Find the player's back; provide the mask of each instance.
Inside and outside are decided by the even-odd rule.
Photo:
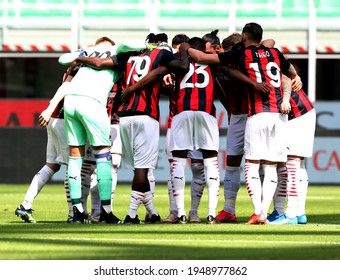
[[[203,111],[215,116],[216,110],[214,104],[214,86],[213,75],[210,66],[197,63],[192,61],[190,64],[189,70],[186,75],[181,78],[179,84],[178,95],[176,99],[176,104],[175,113],[179,113],[186,110]]]
[[[107,98],[109,93],[112,88],[117,75],[120,75],[112,69],[103,69],[99,70],[88,66],[81,66],[78,71],[72,80],[69,89],[68,94],[74,95],[78,95],[91,97],[97,100],[103,104],[106,104]],[[110,57],[115,54],[116,49],[114,46],[106,47],[102,47],[92,47],[88,53],[88,57],[98,57],[103,58]]]
[[[147,51],[139,55],[130,57],[126,65],[125,82],[123,85],[122,90],[136,83],[154,69],[160,66],[166,66],[175,57],[168,50],[155,48],[155,49]],[[159,92],[161,85],[161,81],[159,80],[147,86],[137,90],[128,101],[121,105],[119,109],[119,116],[136,115],[148,115],[157,120],[159,119]]]
[[[272,91],[267,95],[261,94],[252,90],[253,91],[248,91],[248,96],[250,112],[248,113],[251,115],[263,112],[279,112],[282,101],[282,88],[281,63],[283,56],[276,48],[268,48],[261,45],[259,46],[250,46],[244,50],[243,66],[245,67],[247,75],[252,79],[260,83],[265,82],[272,86]],[[284,65],[286,71],[287,65]]]

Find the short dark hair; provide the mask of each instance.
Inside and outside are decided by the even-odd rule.
[[[192,48],[203,51],[204,53],[205,51],[205,43],[203,39],[198,37],[193,37],[189,39],[188,43]]]
[[[248,39],[255,42],[260,43],[262,39],[263,34],[263,30],[261,26],[259,24],[252,22],[251,23],[247,23],[243,28],[242,33],[246,33],[248,35]]]
[[[166,33],[159,33],[157,34],[156,35],[155,42],[157,43],[166,42],[167,44],[168,40],[168,37]]]
[[[178,34],[174,36],[172,40],[172,47],[173,47],[185,42],[187,43],[188,42],[190,38],[185,34]]]
[[[149,33],[147,36],[145,41],[148,43],[152,44],[157,42],[156,39],[156,34],[152,33]]]
[[[115,42],[109,38],[104,36],[105,37],[101,37],[97,39],[95,43],[96,45],[103,42],[110,42],[114,47],[115,43]]]
[[[203,39],[205,43],[210,42],[212,46],[213,45],[220,45],[220,40],[218,36],[217,35],[217,34],[219,30],[215,29],[217,30],[214,30],[209,33],[205,34],[202,38]]]
[[[222,47],[225,51],[225,49],[230,49],[235,45],[241,42],[241,35],[238,33],[232,33],[232,34],[225,38],[222,42]]]

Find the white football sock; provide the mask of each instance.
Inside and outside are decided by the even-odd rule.
[[[91,176],[90,195],[91,193],[91,212],[99,212],[100,214],[101,208],[101,204],[98,187],[97,180],[96,170],[95,169]]]
[[[82,186],[82,198],[81,198],[83,206],[85,213],[87,213],[87,202],[90,189],[91,181],[91,176],[96,166],[95,163],[87,162],[83,162],[81,170]]]
[[[149,192],[144,193],[143,203],[148,213],[151,215],[156,214],[154,215],[158,216],[158,212],[156,210],[154,206],[154,195],[151,191],[147,191]]]
[[[273,200],[273,197],[277,187],[278,176],[277,173],[277,165],[275,164],[271,165],[264,164],[263,163],[264,177],[262,188],[262,210],[265,216],[267,216],[268,211],[271,204]]]
[[[133,190],[130,195],[130,205],[128,214],[132,219],[136,217],[137,213],[137,211],[139,207],[143,202],[144,196],[145,194],[141,192],[135,191]]]
[[[238,166],[227,166],[223,183],[224,185],[224,200],[225,198],[224,206],[224,210],[232,214],[236,214],[236,202],[237,196],[240,186],[241,175],[240,174],[240,167]]]
[[[194,162],[196,163],[191,163],[192,176],[191,187],[191,207],[190,212],[197,212],[203,194],[205,177],[204,176],[204,164],[200,162]]]
[[[46,165],[44,165],[41,170],[39,170],[33,178],[24,198],[24,200],[22,204],[25,209],[31,209],[32,205],[33,202],[35,198],[39,193],[44,186],[50,179],[54,174],[55,172],[50,168]]]
[[[285,205],[287,189],[287,170],[286,166],[282,166],[277,168],[278,178],[278,184],[273,199],[274,207],[279,214],[283,214],[285,211]]]
[[[168,181],[168,192],[170,208],[169,209],[170,213],[173,213],[177,215],[177,208],[176,203],[174,198],[172,182],[171,178],[169,178]]]
[[[261,199],[262,197],[262,190],[260,178],[259,173],[259,168],[260,164],[246,162],[245,165],[245,178],[248,194],[253,204],[254,209],[254,213],[257,215],[261,214],[262,210],[262,203]]]
[[[171,174],[173,189],[173,193],[178,213],[178,216],[181,217],[182,215],[186,215],[184,202],[185,180],[185,171],[187,160],[187,158],[180,158],[174,157],[172,162],[171,165]]]
[[[211,216],[215,217],[216,215],[216,210],[218,202],[219,196],[220,180],[220,176],[218,162],[218,158],[216,157],[211,157],[213,158],[208,158],[204,159],[204,164],[206,175],[206,182],[208,193],[208,212],[207,216],[211,215]]]
[[[298,178],[299,176],[298,185],[299,183],[298,190],[298,199],[297,216],[302,216],[300,215],[306,214],[305,209],[307,193],[309,181],[308,179],[308,175],[307,171],[305,167],[305,161],[304,158],[301,162],[299,173]]]
[[[289,218],[293,218],[297,216],[298,198],[298,176],[300,168],[300,160],[301,159],[297,158],[288,157],[287,163],[286,164],[288,173],[287,190],[287,205],[286,214]]]

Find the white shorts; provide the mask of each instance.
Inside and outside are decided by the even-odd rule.
[[[173,156],[169,149],[170,142],[170,138],[171,128],[169,128],[167,129],[166,138],[166,146],[165,150],[167,157],[168,160],[172,160],[173,158]],[[203,157],[202,152],[195,149],[196,150],[190,151],[189,150],[188,157],[188,158],[195,159],[203,159]]]
[[[186,150],[202,150],[200,149],[218,151],[219,147],[219,131],[217,122],[216,118],[205,112],[199,111],[183,111],[173,117],[172,122],[170,141],[170,151],[179,150],[179,151]]]
[[[118,124],[111,124],[111,132],[110,137],[112,144],[110,150],[111,153],[118,154],[122,155],[122,145],[120,131],[120,125]]]
[[[51,118],[47,126],[47,137],[46,160],[47,163],[58,164],[67,164],[68,162],[69,151],[69,147],[67,143],[64,125],[64,119],[55,118]]]
[[[288,155],[293,155],[303,157],[311,157],[313,153],[313,148],[315,131],[316,121],[316,115],[315,108],[307,113],[301,116],[291,120],[287,122],[288,148]]]
[[[122,153],[122,147],[120,133],[120,129],[119,124],[113,124],[115,125],[111,125],[111,132],[110,137],[112,144],[110,150],[111,153],[113,154],[117,154],[121,155]],[[85,146],[85,153],[84,160],[94,162],[96,161],[93,151],[90,144],[88,140],[87,139]]]
[[[245,130],[245,144],[244,148],[245,152],[245,159],[252,160],[265,160],[275,162],[287,162],[287,138],[286,129],[287,115],[279,113],[271,113],[265,112],[263,113],[259,113],[252,116],[248,117]]]
[[[234,156],[239,155],[243,155],[244,153],[244,137],[246,124],[248,116],[245,114],[235,115],[231,114],[230,119],[230,123],[228,127],[227,135],[226,140],[226,145],[227,155],[231,155]]]
[[[122,148],[122,158],[123,162],[129,165],[132,169],[139,168],[151,168],[155,169],[157,164],[159,147],[159,135],[160,131],[159,122],[149,116],[143,115],[136,116],[120,117],[120,129]]]

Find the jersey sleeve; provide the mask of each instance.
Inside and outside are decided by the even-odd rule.
[[[287,75],[288,73],[288,71],[290,67],[290,63],[283,55],[278,49],[276,49],[278,53],[278,56],[280,61],[280,65],[281,71],[282,73]]]
[[[111,58],[113,62],[113,68],[116,70],[122,70],[124,69],[127,62],[129,58],[132,54],[132,52],[125,52],[127,53],[122,53],[115,55],[111,56]]]
[[[79,70],[81,66],[75,66],[77,67],[73,67],[69,72],[68,70],[65,76],[64,80],[66,80],[67,76],[69,76],[74,77],[77,73]]]
[[[239,63],[241,55],[241,51],[237,49],[237,50],[226,51],[221,53],[218,53],[218,56],[221,64],[226,65],[232,64],[235,65],[239,65]]]
[[[162,54],[161,53],[162,57],[162,60],[161,58],[160,65],[163,66],[168,67],[169,63],[174,60],[177,59],[177,55],[175,55],[171,52],[167,50],[163,49],[161,50]]]

